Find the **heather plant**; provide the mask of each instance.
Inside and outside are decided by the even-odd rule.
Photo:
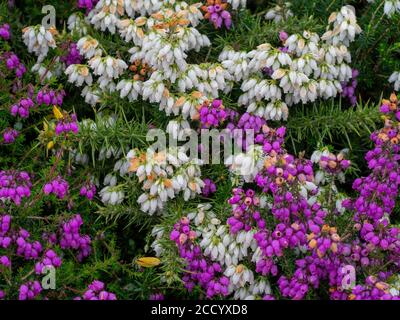
[[[98,0],[40,1],[25,0],[23,5],[13,1],[0,3],[0,299],[64,299],[89,300],[142,299],[338,299],[342,300],[399,299],[400,245],[398,189],[400,182],[399,154],[400,106],[396,92],[400,87],[399,36],[400,2],[389,0],[361,1],[170,0],[164,1]],[[198,139],[211,130],[222,134],[211,142]],[[55,17],[45,15],[42,6],[53,5]],[[224,157],[229,140],[234,152]]]

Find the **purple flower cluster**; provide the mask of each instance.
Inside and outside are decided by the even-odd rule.
[[[16,130],[12,128],[6,128],[3,132],[3,143],[6,144],[11,144],[15,141],[19,134],[20,133]]]
[[[231,234],[243,230],[257,229],[254,238],[262,253],[256,264],[256,272],[267,275],[279,276],[277,283],[282,296],[294,299],[302,299],[313,290],[318,289],[322,281],[327,281],[330,287],[330,295],[332,299],[393,299],[386,282],[392,274],[400,273],[400,228],[391,225],[385,215],[393,211],[400,183],[400,162],[399,103],[393,94],[390,99],[384,101],[381,110],[385,115],[385,127],[371,135],[371,139],[375,144],[375,148],[367,153],[366,159],[372,172],[369,176],[355,180],[352,187],[360,194],[354,200],[348,199],[342,202],[344,207],[354,212],[354,222],[341,231],[344,235],[339,235],[339,230],[327,223],[334,221],[318,201],[308,201],[308,197],[312,197],[319,193],[318,186],[313,184],[314,174],[311,161],[302,158],[298,159],[289,154],[282,148],[284,131],[278,137],[283,139],[274,149],[272,140],[268,143],[272,150],[263,142],[266,157],[263,168],[255,178],[256,185],[260,188],[262,193],[270,195],[267,215],[263,214],[265,209],[261,208],[259,199],[253,189],[233,189],[233,195],[229,202],[232,207],[232,216],[227,220]],[[336,174],[348,168],[350,164],[340,152],[337,156],[333,155],[321,156],[319,166],[331,174]],[[293,273],[287,274],[286,270],[280,270],[286,255],[302,247],[295,261],[296,268]],[[353,268],[357,275],[362,274],[368,275],[365,283],[357,277],[358,284],[353,287],[344,287],[349,282],[344,271],[345,267]],[[375,272],[385,265],[385,271]]]
[[[67,195],[69,190],[69,183],[60,176],[56,176],[58,177],[56,178],[50,182],[45,184],[43,188],[43,192],[47,195],[53,193],[58,197],[56,198],[63,199]]]
[[[304,298],[309,289],[309,285],[311,285],[315,288],[318,288],[321,275],[323,275],[323,271],[318,265],[318,260],[313,259],[313,257],[309,256],[304,259],[300,259],[296,260],[296,269],[291,279],[287,279],[285,276],[281,276],[278,281],[278,285],[281,293],[284,297],[289,297],[294,300],[299,300]]]
[[[65,63],[66,67],[67,67],[72,64],[81,64],[83,59],[83,58],[80,54],[76,43],[73,42],[69,44],[69,45],[67,54],[61,57],[60,60],[61,62]]]
[[[232,25],[232,18],[230,13],[227,9],[228,3],[224,0],[207,0],[207,5],[202,7],[202,9],[205,13],[204,17],[210,21],[214,26],[215,28],[220,29],[223,25],[228,29],[230,29]]]
[[[31,98],[23,98],[16,104],[12,105],[10,111],[11,115],[15,117],[18,115],[22,118],[28,118],[29,116],[30,109],[34,107],[34,103]]]
[[[205,197],[209,197],[214,193],[215,193],[217,189],[215,184],[211,179],[207,178],[203,180],[204,184],[204,186],[202,189],[202,195]]]
[[[250,140],[250,144],[258,144],[263,146],[263,151],[266,153],[279,153],[284,142],[284,138],[286,131],[286,127],[281,127],[274,129],[269,127],[264,119],[246,112],[239,117],[237,113],[232,112],[233,116],[229,120],[231,121],[227,124],[227,128],[231,131],[233,136],[237,142],[241,144],[244,151],[247,150],[249,137],[254,138]],[[252,134],[248,137],[248,132]]]
[[[40,285],[39,281],[30,281],[20,286],[19,291],[19,300],[32,300],[34,299],[41,293],[42,289],[41,285]]]
[[[88,200],[93,200],[94,196],[96,193],[96,186],[92,183],[86,183],[86,184],[82,186],[80,190],[80,194],[81,196],[85,196]]]
[[[64,98],[66,94],[64,90],[63,90],[42,89],[37,93],[36,100],[37,104],[40,105],[44,104],[47,106],[52,105],[56,105],[61,106],[63,102],[63,98]]]
[[[353,69],[352,72],[352,76],[351,80],[347,83],[342,82],[341,84],[342,88],[342,93],[340,94],[344,97],[348,98],[348,99],[352,105],[356,105],[357,99],[356,94],[355,94],[357,86],[357,78],[359,74],[359,72],[357,69]]]
[[[211,102],[207,101],[200,107],[199,111],[199,115],[202,128],[220,127],[218,126],[227,119],[227,112],[224,107],[221,100],[216,99]]]
[[[218,295],[226,296],[228,294],[229,278],[223,275],[223,271],[221,265],[218,263],[208,261],[202,253],[200,246],[195,243],[196,232],[190,229],[190,222],[187,217],[183,217],[179,222],[174,225],[174,228],[170,235],[170,239],[177,244],[179,252],[181,258],[185,259],[186,263],[185,270],[189,270],[184,275],[182,279],[185,283],[185,287],[190,291],[198,284],[205,290],[208,298]]]
[[[399,107],[396,96],[392,95],[390,100],[384,100],[381,110],[385,113],[385,125],[382,129],[371,134],[371,139],[375,145],[374,149],[367,152],[365,158],[368,163],[368,167],[372,170],[371,174],[366,177],[356,179],[353,183],[353,189],[359,192],[359,197],[353,201],[347,200],[343,201],[343,206],[356,211],[356,220],[371,219],[375,223],[379,221],[386,213],[391,213],[395,205],[400,183],[400,147],[399,143],[400,139],[400,132],[398,124]]]
[[[74,134],[77,134],[79,129],[78,130],[78,126],[76,114],[72,114],[68,117],[65,117],[61,119],[60,119],[56,125],[55,131],[56,135],[60,135],[63,133],[67,134],[71,132]]]
[[[86,257],[90,255],[91,251],[91,238],[87,235],[82,235],[78,232],[83,223],[82,217],[78,214],[76,215],[70,220],[64,223],[61,228],[61,236],[60,245],[62,249],[73,249],[78,251],[77,257],[80,262]]]
[[[10,245],[12,241],[12,239],[9,235],[8,233],[9,233],[11,221],[11,216],[9,215],[2,215],[4,216],[0,216],[0,247],[4,248],[8,248]]]
[[[0,274],[6,268],[11,268],[11,261],[13,254],[26,260],[30,260],[34,261],[34,272],[38,275],[42,273],[44,267],[49,266],[56,268],[60,267],[62,263],[61,258],[52,247],[59,243],[61,249],[73,249],[80,250],[77,257],[79,261],[90,254],[90,237],[79,235],[79,229],[83,222],[78,214],[69,221],[61,225],[60,232],[60,241],[58,242],[56,233],[44,234],[43,238],[47,243],[47,249],[43,250],[42,244],[38,241],[34,241],[30,240],[30,233],[26,230],[22,228],[11,228],[11,216],[4,215],[0,217],[0,247],[7,248],[8,255],[0,256]],[[31,281],[20,286],[20,299],[33,299],[39,294],[41,290],[40,286],[37,286],[36,282]],[[96,285],[94,282],[92,290],[99,299],[108,300],[113,299],[113,294],[108,293],[100,289],[95,289]]]
[[[331,153],[329,155],[325,156],[325,155],[321,156],[319,163],[320,168],[327,172],[331,174],[337,174],[346,170],[350,165],[350,161],[346,159],[344,159],[344,157],[343,153],[339,153],[337,156]]]
[[[0,200],[9,200],[13,202],[17,205],[21,205],[21,200],[26,197],[26,198],[30,197],[31,193],[31,188],[32,184],[28,173],[24,171],[2,170],[0,173]]]
[[[92,10],[98,1],[99,0],[77,0],[77,7],[81,9],[86,9],[86,13],[87,13]]]
[[[110,292],[104,291],[105,287],[104,283],[98,280],[94,280],[88,287],[88,290],[83,294],[82,298],[80,297],[76,297],[75,300],[87,300],[117,300],[117,298],[115,294]]]
[[[15,242],[17,246],[17,250],[16,251],[17,255],[24,257],[27,260],[33,259],[37,259],[42,251],[43,249],[41,243],[38,241],[29,242],[30,233],[26,230],[21,228],[17,235],[16,236],[16,240]]]
[[[9,40],[10,38],[10,28],[9,24],[6,23],[0,26],[0,37],[4,39],[5,40]]]
[[[3,54],[4,55],[0,58],[5,60],[6,66],[8,70],[15,70],[15,73],[17,78],[21,78],[26,71],[26,68],[24,64],[20,62],[18,56],[13,53],[9,52],[7,52]]]
[[[241,188],[234,188],[233,191],[233,196],[229,199],[229,203],[232,207],[232,216],[228,218],[227,222],[230,227],[230,232],[234,234],[242,230],[249,231],[252,227],[254,221],[257,221],[260,216],[260,212],[256,210],[257,206],[258,206],[260,201],[253,190],[249,189],[245,191]]]
[[[36,263],[35,266],[35,270],[36,274],[41,274],[43,271],[45,267],[50,267],[59,268],[61,265],[62,261],[61,259],[54,250],[50,249],[45,252],[45,253],[41,261]]]
[[[11,266],[11,262],[8,256],[0,256],[0,265],[2,265],[7,268],[9,268]],[[1,273],[1,268],[0,271]]]
[[[161,293],[154,293],[149,296],[149,300],[154,301],[160,301],[165,299],[164,295]]]

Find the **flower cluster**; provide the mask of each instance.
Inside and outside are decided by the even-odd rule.
[[[16,205],[20,205],[23,198],[29,198],[31,194],[31,187],[32,185],[30,177],[28,173],[24,171],[2,170],[0,173],[0,200],[4,201],[8,200],[16,204]]]
[[[196,233],[190,229],[188,217],[183,217],[180,221],[174,225],[174,229],[170,235],[170,239],[176,243],[179,251],[180,257],[186,260],[186,267],[189,272],[182,277],[186,287],[190,292],[196,284],[198,284],[203,287],[207,294],[209,299],[215,295],[221,295],[226,296],[228,293],[229,279],[222,274],[221,264],[208,262],[203,255],[200,247],[194,243],[196,237]]]
[[[92,183],[87,183],[81,187],[79,195],[84,196],[88,199],[91,200],[93,200],[94,196],[96,193],[96,185]]]
[[[64,90],[63,90],[42,89],[38,91],[36,98],[36,103],[39,105],[45,104],[47,106],[52,105],[56,105],[61,106],[63,102],[63,100],[66,94]]]
[[[284,47],[276,48],[269,43],[259,45],[256,50],[246,53],[239,53],[228,47],[224,49],[220,56],[221,65],[226,67],[231,76],[237,80],[243,80],[241,89],[244,93],[239,97],[238,103],[247,107],[248,112],[264,118],[274,120],[287,119],[289,106],[293,104],[312,102],[319,98],[328,98],[336,96],[342,89],[341,82],[347,83],[352,77],[352,71],[348,64],[351,59],[350,54],[347,48],[354,39],[355,35],[361,32],[360,28],[357,24],[353,8],[345,5],[340,12],[331,15],[328,23],[333,23],[333,30],[329,30],[321,37],[315,33],[305,31],[301,34],[288,35],[280,31],[280,37]],[[338,37],[336,28],[341,30]]]
[[[220,123],[224,122],[227,116],[227,113],[221,101],[223,100],[215,99],[210,103],[209,101],[205,101],[199,110],[200,122],[203,128],[219,127]]]
[[[198,210],[190,213],[175,225],[170,237],[178,246],[181,255],[192,269],[195,257],[203,257],[205,267],[208,260],[218,264],[208,270],[213,274],[206,277],[212,277],[220,270],[229,280],[227,295],[232,293],[234,298],[258,298],[273,299],[269,285],[258,281],[256,274],[276,276],[278,288],[281,296],[293,299],[302,299],[326,282],[330,287],[330,298],[335,299],[397,299],[395,290],[390,291],[389,276],[398,272],[400,228],[390,225],[388,214],[393,210],[399,187],[399,130],[399,103],[393,94],[389,100],[384,100],[381,109],[385,119],[385,127],[370,136],[376,147],[366,155],[366,159],[372,172],[368,177],[356,179],[352,187],[360,194],[354,200],[346,199],[343,203],[343,210],[332,210],[332,204],[321,202],[324,197],[325,184],[329,182],[327,201],[335,201],[337,192],[333,183],[335,177],[341,177],[350,164],[345,158],[346,150],[336,155],[324,149],[313,154],[312,161],[288,155],[283,146],[284,130],[280,137],[281,141],[273,148],[273,141],[268,142],[272,148],[262,148],[262,165],[251,180],[261,190],[259,195],[255,189],[235,188],[229,203],[232,207],[232,215],[225,226],[210,210],[210,206],[199,205]],[[330,212],[343,215],[344,210],[354,211],[354,216],[346,228],[338,228],[335,224],[336,219]],[[211,297],[215,292],[214,283],[221,289],[221,283],[215,280],[210,281],[213,285],[211,290],[197,277],[194,281],[191,273],[183,277],[190,280],[189,291],[198,282]],[[366,281],[357,278],[356,284],[348,284],[348,269],[367,274]],[[160,239],[162,232],[156,232],[157,238],[152,246],[159,255],[163,256],[164,250]],[[294,272],[287,273],[284,261],[289,253],[295,260]],[[318,164],[319,170],[325,174],[325,178],[318,181],[313,169],[313,163]],[[375,274],[375,267],[381,265],[389,261],[383,273]],[[251,265],[242,261],[251,261]]]
[[[87,290],[83,293],[82,298],[80,297],[75,298],[74,300],[82,300],[80,299],[87,300],[117,300],[117,298],[115,294],[110,292],[104,291],[105,287],[104,283],[98,280],[94,280],[88,287],[88,290]]]
[[[10,34],[11,32],[9,24],[6,23],[0,26],[0,37],[4,39],[5,40],[9,40],[10,38]]]
[[[83,221],[80,215],[78,214],[62,225],[60,233],[61,233],[60,245],[62,249],[73,249],[78,251],[77,260],[81,261],[85,258],[90,255],[91,251],[91,238],[87,235],[81,235],[79,231],[82,225],[83,225]]]
[[[400,13],[400,1],[398,0],[385,0],[384,3],[384,14],[390,17],[391,17],[396,13]],[[367,0],[368,2],[373,3],[376,1],[374,0]]]
[[[400,72],[396,71],[397,72],[393,72],[392,74],[389,78],[389,82],[392,83],[393,83],[395,91],[399,91],[400,89]]]
[[[30,281],[20,286],[19,291],[19,300],[32,300],[34,299],[41,293],[42,289],[41,285],[39,281]]]
[[[192,198],[197,194],[202,193],[201,188],[204,187],[204,183],[200,178],[200,160],[196,159],[190,159],[185,153],[183,148],[172,148],[168,150],[157,152],[151,151],[139,153],[133,150],[129,152],[127,156],[130,163],[129,172],[135,172],[139,180],[143,184],[142,188],[145,192],[137,198],[142,211],[152,214],[163,209],[165,202],[169,199],[174,198],[177,194],[182,193],[185,200]]]
[[[51,194],[51,193],[55,194],[57,198],[62,199],[64,199],[66,195],[67,196],[69,189],[69,183],[60,176],[58,176],[50,182],[45,184],[43,188],[43,192],[47,195]]]
[[[17,78],[22,78],[22,77],[26,71],[26,68],[24,64],[20,62],[19,58],[16,54],[9,52],[7,52],[0,56],[0,60],[5,60],[6,66],[8,70],[15,70],[15,74]]]
[[[42,274],[43,270],[47,267],[47,268],[51,267],[58,268],[61,266],[62,261],[61,259],[54,250],[50,249],[45,252],[43,257],[41,261],[37,262],[35,265],[35,270],[36,274]]]
[[[9,215],[3,215],[1,216],[0,217],[0,246],[3,248],[8,248],[11,243],[12,239],[8,235],[9,229],[10,231],[11,220],[11,216]]]
[[[31,234],[26,230],[20,227],[16,224],[11,228],[11,215],[2,215],[0,218],[0,248],[7,249],[7,255],[0,256],[0,274],[7,269],[13,273],[19,266],[18,261],[22,258],[27,261],[31,261],[34,263],[32,273],[39,275],[43,274],[47,268],[57,268],[61,267],[62,261],[61,256],[65,256],[65,252],[57,253],[55,248],[58,244],[63,249],[71,249],[78,250],[78,254],[77,259],[80,261],[89,255],[91,251],[89,237],[79,235],[79,229],[83,222],[78,214],[70,220],[62,224],[59,233],[44,233],[42,236],[43,244],[39,241],[31,240]],[[33,279],[19,286],[19,300],[34,299],[41,293],[42,289],[39,281]],[[108,299],[115,299],[113,294],[90,288],[94,290],[99,298]],[[5,293],[3,290],[1,298],[5,298]],[[15,260],[11,261],[15,256]]]
[[[12,128],[7,128],[3,131],[2,136],[3,134],[3,143],[6,144],[12,144],[16,139],[19,135],[19,132],[16,130]]]
[[[25,119],[29,117],[30,109],[32,109],[35,105],[31,98],[21,98],[18,103],[11,106],[10,112],[12,116],[16,117],[18,114],[21,118],[25,118]]]
[[[207,4],[206,5],[202,7],[202,9],[205,13],[204,18],[208,19],[213,24],[215,28],[221,28],[223,24],[229,30],[232,24],[231,15],[227,9],[228,3],[223,1],[224,0],[207,0]]]
[[[69,115],[65,114],[57,123],[55,129],[55,134],[58,136],[62,134],[62,133],[66,134],[70,133],[77,134],[78,132],[78,128],[77,117],[75,113]]]
[[[67,67],[72,64],[81,64],[83,57],[81,56],[76,43],[72,42],[71,42],[68,47],[68,51],[66,55],[60,57],[60,61],[64,63],[65,63],[66,67]]]
[[[353,68],[352,73],[351,82],[350,80],[347,84],[345,83],[341,83],[342,87],[342,91],[343,90],[341,94],[343,97],[347,97],[351,104],[354,105],[356,104],[357,100],[356,94],[355,93],[357,86],[357,80],[356,80],[359,74],[358,70],[354,69]]]
[[[400,165],[399,167],[400,151],[399,143],[400,137],[400,132],[398,126],[400,116],[397,97],[393,94],[389,100],[383,100],[380,110],[385,116],[385,124],[384,128],[371,134],[371,140],[375,143],[375,148],[367,153],[365,158],[372,173],[366,177],[356,179],[353,183],[353,188],[360,193],[359,197],[352,202],[348,200],[345,203],[346,207],[356,209],[356,219],[368,218],[373,220],[376,224],[383,218],[385,214],[391,213],[395,205],[395,200],[397,196],[400,183]]]
[[[82,9],[86,9],[86,13],[87,12],[91,11],[97,2],[99,0],[77,0],[77,7]]]
[[[291,4],[292,3],[287,2],[282,5],[278,4],[272,8],[268,10],[268,11],[265,16],[265,19],[270,20],[272,20],[277,23],[277,22],[284,21],[293,16],[293,13],[290,8]]]
[[[202,189],[202,195],[205,197],[209,197],[214,193],[216,192],[217,188],[215,184],[211,179],[207,178],[203,180],[204,184],[203,188]]]
[[[23,39],[26,46],[28,47],[28,51],[35,53],[38,57],[38,62],[42,61],[48,52],[49,48],[56,48],[56,43],[53,36],[57,35],[57,30],[53,27],[47,30],[41,25],[27,27],[23,29]]]
[[[37,259],[42,251],[43,249],[42,244],[38,241],[29,242],[30,234],[27,230],[21,228],[16,236],[16,238],[15,242],[17,246],[17,250],[16,251],[17,255],[24,257],[27,260],[33,259]]]

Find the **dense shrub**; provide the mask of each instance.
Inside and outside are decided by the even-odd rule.
[[[400,87],[400,0],[353,1],[314,1],[216,0],[194,1],[128,0],[10,1],[0,3],[0,299],[213,299],[399,299],[400,240],[398,190],[400,182],[400,105],[396,93]],[[218,163],[209,163],[184,148],[189,133],[199,138],[206,129],[224,130],[225,136],[216,142],[222,149],[207,155],[218,158],[231,137],[238,152]],[[153,151],[147,133],[159,128],[178,144]],[[41,8],[50,4],[55,10],[55,26]],[[203,140],[191,141],[192,150],[208,150]],[[245,139],[249,129],[255,134],[252,141]]]

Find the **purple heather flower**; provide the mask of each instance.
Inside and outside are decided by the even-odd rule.
[[[10,38],[10,28],[9,24],[6,23],[6,24],[1,25],[0,28],[0,37],[4,39],[5,40],[9,40]]]

